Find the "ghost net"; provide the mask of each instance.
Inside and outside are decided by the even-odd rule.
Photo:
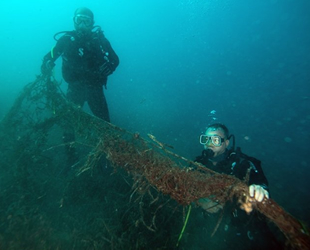
[[[1,198],[5,204],[1,209],[2,219],[7,230],[1,230],[0,240],[2,248],[11,249],[27,248],[22,242],[26,241],[32,246],[28,249],[63,249],[67,248],[98,249],[107,246],[112,249],[140,249],[148,246],[145,240],[129,241],[133,236],[127,235],[122,231],[133,231],[143,225],[153,232],[157,230],[155,221],[160,215],[160,210],[166,209],[173,213],[180,210],[180,204],[185,206],[204,197],[210,197],[219,204],[223,205],[234,198],[238,200],[241,206],[247,206],[250,202],[253,207],[272,221],[285,235],[289,245],[296,249],[310,249],[309,237],[301,224],[270,199],[258,204],[247,198],[247,186],[241,181],[233,177],[214,172],[170,151],[168,146],[160,142],[151,134],[146,140],[137,133],[132,133],[97,118],[84,112],[78,107],[68,102],[63,95],[54,79],[39,76],[36,80],[26,86],[2,122],[0,128],[1,146]],[[106,217],[99,217],[103,208],[108,215],[116,214],[120,206],[112,203],[123,199],[127,200],[123,215],[118,215],[123,222],[131,205],[136,207],[136,214],[117,227]],[[69,169],[64,169],[66,154],[72,149],[79,158]],[[90,217],[86,203],[93,202],[91,199],[98,201],[98,216]],[[127,196],[112,195],[109,187],[101,185],[102,180],[117,189],[127,192]],[[92,233],[82,232],[76,228],[91,226],[95,228]],[[71,218],[68,211],[73,203],[79,205],[81,211],[71,211]],[[146,214],[153,204],[158,204],[148,221]],[[126,187],[115,183],[112,177],[119,175]],[[55,212],[60,209],[68,212],[66,219]],[[85,224],[76,221],[72,213],[84,218]],[[92,176],[92,183],[86,185],[88,176]],[[107,175],[105,171],[112,166],[114,170]],[[68,135],[75,135],[69,140],[63,139]],[[58,244],[52,241],[56,236]],[[64,229],[71,228],[67,234]],[[68,239],[75,238],[73,243]],[[98,196],[98,188],[102,195]],[[52,224],[58,221],[57,226]]]

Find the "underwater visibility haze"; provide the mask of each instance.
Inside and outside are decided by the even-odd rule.
[[[310,200],[308,192],[310,188],[310,168],[309,147],[310,131],[310,2],[306,0],[260,0],[248,1],[218,0],[126,1],[122,0],[112,1],[19,1],[14,0],[1,2],[3,11],[0,17],[2,37],[0,44],[2,49],[1,62],[0,120],[3,119],[27,83],[34,81],[39,74],[43,56],[56,44],[53,38],[55,33],[74,29],[72,19],[75,9],[84,5],[94,12],[96,25],[100,25],[120,59],[120,65],[109,79],[105,94],[108,103],[112,124],[144,137],[151,133],[159,141],[173,147],[173,152],[192,160],[203,150],[198,137],[203,133],[208,124],[216,122],[224,123],[236,137],[236,146],[240,146],[243,152],[261,160],[263,169],[269,181],[271,197],[282,207],[305,225],[310,225]],[[96,191],[109,196],[108,190],[86,185],[84,179],[71,182],[67,190],[83,192],[83,188],[90,189],[84,195],[93,193],[95,201],[105,202]],[[163,212],[172,211],[179,214],[179,221],[164,232],[170,237],[177,237],[183,226],[184,212],[174,208],[170,201]],[[61,83],[61,89],[66,92],[67,85],[61,74],[61,59],[57,60],[55,70],[55,79]],[[71,197],[72,204],[69,208],[72,218],[83,210],[83,204]],[[121,194],[126,188],[121,183],[119,187],[111,180],[105,183]],[[65,234],[66,228],[61,228],[63,233],[55,236],[63,240],[72,237]],[[1,242],[6,237],[11,238],[0,225]],[[199,242],[204,235],[195,235],[197,249],[201,249]],[[12,207],[2,207],[0,212],[7,214]],[[82,237],[92,233],[83,227]],[[159,250],[165,243],[156,242],[156,246]],[[130,182],[126,176],[117,182]],[[127,242],[131,249],[135,249],[134,242]],[[121,214],[116,216],[120,222],[124,219]],[[123,196],[128,202],[135,198]],[[84,243],[91,249],[97,249],[88,246],[87,236]],[[101,230],[108,230],[103,222]],[[6,188],[1,183],[0,193]],[[110,228],[112,235],[118,231]],[[189,230],[193,229],[193,224],[184,231]],[[142,241],[139,246],[147,246]],[[85,111],[90,112],[86,105]],[[68,223],[67,228],[73,226]],[[169,217],[170,222],[175,221]]]

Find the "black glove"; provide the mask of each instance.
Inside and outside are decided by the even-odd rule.
[[[100,66],[99,70],[101,75],[104,76],[108,76],[112,74],[113,72],[113,71],[109,62],[105,62]]]
[[[42,65],[41,66],[41,73],[44,75],[51,75],[52,71],[53,67],[54,69],[55,63],[50,60],[46,60],[48,61],[43,61]]]

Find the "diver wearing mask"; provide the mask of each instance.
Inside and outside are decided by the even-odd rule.
[[[94,14],[90,9],[83,7],[77,9],[74,14],[73,21],[75,30],[58,32],[53,36],[57,42],[50,52],[45,55],[41,67],[41,72],[43,77],[50,80],[53,72],[52,71],[55,65],[55,62],[61,55],[62,59],[62,75],[64,79],[68,84],[67,95],[67,99],[79,107],[83,107],[86,101],[91,111],[95,116],[104,120],[110,123],[110,117],[107,103],[104,92],[103,86],[106,88],[108,78],[115,70],[119,64],[119,59],[108,40],[99,26],[94,26]],[[67,168],[63,171],[68,172],[78,161],[78,155],[74,146],[70,146],[75,140],[75,133],[69,124],[63,136],[63,140],[66,146],[67,162]]]
[[[234,149],[234,144],[232,149],[228,149],[232,137],[234,141],[234,136],[229,134],[228,128],[222,124],[214,124],[207,127],[205,134],[200,136],[200,142],[204,147],[204,149],[201,156],[196,157],[196,161],[217,172],[232,175],[242,180],[243,180],[247,173],[248,169],[250,169],[249,188],[249,193],[251,197],[255,198],[256,201],[261,202],[264,198],[269,199],[268,182],[264,174],[259,160],[241,153],[240,148]]]
[[[210,237],[210,244],[215,240],[219,249],[281,249],[281,248],[267,224],[265,218],[255,211],[253,211],[252,203],[259,202],[269,198],[268,182],[261,167],[261,162],[253,157],[248,156],[242,153],[239,147],[235,151],[235,145],[234,136],[229,134],[228,128],[224,124],[216,123],[207,127],[205,134],[200,136],[200,143],[205,147],[201,155],[195,158],[195,162],[198,162],[210,169],[221,174],[232,175],[243,181],[249,170],[249,180],[248,180],[250,203],[241,208],[237,201],[227,202],[224,207],[220,204],[216,202],[216,197],[207,197],[199,199],[196,203],[206,211],[205,219],[207,220],[206,224],[218,223],[219,217],[222,218],[222,222],[218,230],[217,234],[222,236],[221,240]],[[229,149],[231,139],[233,144]]]
[[[94,26],[94,16],[92,11],[87,8],[83,7],[77,9],[74,14],[73,21],[75,30],[59,32],[53,37],[57,42],[50,52],[44,56],[41,71],[44,76],[50,76],[56,60],[61,56],[62,58],[62,75],[64,79],[68,84],[67,96],[68,100],[82,107],[86,101],[87,102],[93,114],[98,117],[109,122],[110,118],[107,104],[102,87],[106,87],[108,76],[112,74],[119,64],[119,59],[112,47],[99,26]]]

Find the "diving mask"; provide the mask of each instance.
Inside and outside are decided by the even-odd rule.
[[[92,26],[93,24],[93,19],[90,17],[86,15],[83,15],[79,14],[73,17],[75,18],[73,19],[75,24],[77,25],[81,25],[82,23],[87,27]]]
[[[219,137],[221,136],[215,135],[210,136],[206,135],[201,135],[200,138],[200,144],[206,145],[204,144],[207,144],[211,139],[211,142],[214,146],[219,147],[220,147],[225,140],[226,139]]]

